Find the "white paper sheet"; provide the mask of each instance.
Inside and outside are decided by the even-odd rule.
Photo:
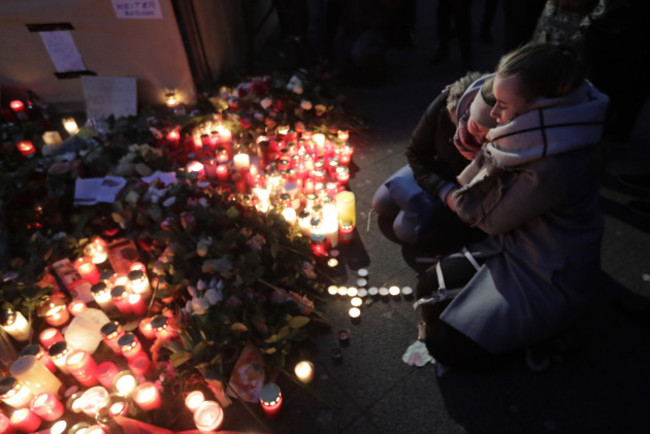
[[[82,89],[86,103],[86,110],[88,118],[95,119],[107,117],[112,114],[116,117],[125,117],[137,114],[137,96],[136,79],[131,77],[105,77],[81,76]]]
[[[86,206],[93,205],[99,202],[113,203],[118,193],[126,185],[126,181],[123,177],[109,176],[101,178],[78,178],[75,183],[75,187],[74,206]]]
[[[70,31],[47,31],[43,32],[38,32],[48,52],[57,72],[61,72],[82,71],[86,70],[80,55]]]
[[[115,12],[116,18],[121,19],[162,19],[162,13],[158,0],[112,0],[113,6]]]

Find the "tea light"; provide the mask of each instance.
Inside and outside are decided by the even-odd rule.
[[[146,411],[156,409],[161,407],[162,402],[160,394],[155,384],[151,382],[145,382],[138,385],[133,392],[133,401],[142,409]]]
[[[64,128],[68,133],[68,134],[72,135],[76,134],[79,130],[76,120],[72,117],[66,117],[62,119],[63,126]]]
[[[132,359],[139,355],[142,351],[142,345],[134,334],[129,332],[121,336],[118,340],[118,344],[121,352],[124,357],[128,359]]]
[[[112,298],[111,293],[107,284],[105,281],[101,281],[91,287],[91,293],[95,301],[99,306],[103,310],[110,310],[113,306]]]
[[[222,407],[216,401],[203,401],[194,412],[193,419],[198,430],[202,432],[210,432],[215,430],[220,427],[223,421],[224,415]]]
[[[352,297],[356,297],[358,294],[358,290],[356,287],[352,286],[347,288],[347,296]]]
[[[22,408],[14,411],[10,419],[11,425],[13,428],[26,433],[31,433],[37,430],[41,423],[41,419],[37,415],[27,408]]]
[[[95,418],[101,408],[108,406],[110,402],[109,393],[103,386],[95,386],[85,391],[81,397],[81,409],[83,413],[90,417]]]
[[[101,264],[105,262],[108,257],[107,244],[102,238],[97,236],[92,239],[86,246],[84,250],[85,255],[91,258],[91,261],[95,264]]]
[[[54,344],[58,342],[64,341],[64,338],[62,334],[59,329],[51,327],[52,328],[47,328],[40,333],[39,337],[40,341],[44,348],[48,349]]]
[[[61,381],[50,371],[32,355],[26,355],[20,357],[11,364],[10,371],[11,375],[29,388],[34,394],[47,392],[57,396],[62,386]]]
[[[330,258],[329,260],[328,258],[327,264],[330,268],[334,268],[338,266],[339,262],[336,258]]]
[[[52,361],[49,357],[47,353],[40,345],[36,344],[30,344],[22,349],[19,354],[19,356],[32,355],[51,372],[56,372],[56,367]]]
[[[413,295],[413,291],[411,287],[407,286],[403,287],[402,286],[401,292],[404,297],[407,298],[407,299],[412,297]]]
[[[363,304],[363,300],[359,297],[354,297],[349,301],[351,301],[351,305],[355,307],[359,307]]]
[[[267,383],[262,386],[260,393],[260,402],[264,411],[265,415],[269,418],[273,418],[277,417],[280,411],[282,404],[282,396],[281,391],[278,385],[274,383]]]
[[[328,294],[333,295],[337,295],[338,293],[338,286],[336,285],[329,285],[327,291],[328,289]]]
[[[9,307],[2,310],[0,314],[0,325],[5,332],[6,332],[16,340],[20,342],[27,341],[31,335],[31,328],[29,323],[22,314],[21,312]]]
[[[128,293],[125,285],[116,285],[111,290],[111,297],[112,301],[121,313],[125,315],[132,313],[132,308],[129,302]]]
[[[68,309],[70,313],[74,316],[76,316],[80,313],[87,309],[87,306],[83,300],[79,299],[75,300],[74,300],[68,305]]]
[[[400,295],[401,291],[399,287],[397,286],[390,286],[388,289],[389,295],[394,296],[392,297],[397,297]]]
[[[350,318],[353,323],[357,323],[360,319],[361,311],[359,307],[351,307],[348,312]]]
[[[100,280],[100,274],[95,262],[91,256],[82,256],[74,261],[73,265],[82,277],[92,285],[97,284]]]
[[[198,391],[193,391],[188,394],[185,399],[185,404],[188,409],[193,413],[197,410],[201,403],[205,401],[205,397],[202,391],[196,390]]]
[[[107,323],[101,327],[100,332],[102,336],[104,343],[116,354],[121,354],[121,350],[118,341],[125,333],[121,326],[118,322],[115,321]]]
[[[43,316],[48,324],[55,327],[61,326],[67,323],[70,318],[70,314],[67,308],[65,301],[59,297],[50,297],[50,299],[43,304],[39,309],[39,315]]]
[[[34,146],[30,140],[23,140],[18,142],[17,142],[16,146],[19,151],[23,156],[28,157],[29,157],[36,152],[36,150]]]
[[[157,315],[152,318],[151,323],[152,328],[155,334],[155,337],[159,339],[166,340],[171,338],[175,335],[170,325],[167,317],[163,315]]]
[[[357,273],[359,277],[366,278],[368,275],[368,270],[364,268],[359,268],[361,269],[358,269]]]
[[[386,287],[380,287],[378,292],[380,297],[387,297],[389,294],[389,289]]]
[[[129,293],[128,296],[128,302],[131,310],[133,314],[140,315],[144,315],[147,311],[147,306],[143,297],[141,294]]]
[[[295,365],[294,371],[296,376],[301,382],[305,383],[309,383],[312,381],[314,373],[314,367],[312,362],[308,361],[300,361]]]
[[[30,406],[31,411],[41,418],[48,421],[54,421],[60,418],[65,411],[63,404],[53,394],[47,393],[41,393],[32,399]]]
[[[348,288],[344,286],[339,286],[337,290],[337,294],[340,296],[346,296]]]
[[[113,362],[109,361],[104,361],[98,365],[96,373],[98,381],[106,388],[111,388],[119,371],[117,367]]]
[[[0,380],[0,399],[6,404],[17,409],[27,407],[33,398],[34,396],[32,392],[29,388],[14,377],[8,376]]]
[[[378,296],[379,292],[378,288],[374,286],[373,286],[369,288],[368,288],[367,292],[369,297],[374,297]]]
[[[65,363],[67,358],[71,351],[67,345],[65,341],[60,341],[51,345],[48,350],[48,354],[51,359],[57,367],[62,373],[68,374],[69,372],[67,368]]]
[[[358,292],[358,296],[362,298],[366,297],[368,294],[368,290],[365,288],[359,288]]]
[[[81,413],[82,409],[82,403],[83,405],[82,397],[84,392],[75,392],[67,398],[66,405],[66,409],[67,409],[75,413]]]
[[[88,387],[96,385],[98,383],[97,372],[97,364],[89,353],[84,350],[73,350],[66,360],[66,366],[69,371],[81,385]]]
[[[124,416],[128,414],[129,408],[129,404],[126,398],[115,395],[111,395],[110,400],[110,404],[108,408],[108,412],[111,417]]]
[[[364,288],[367,284],[367,279],[363,278],[358,278],[357,281],[357,286],[362,288],[363,286]]]
[[[139,323],[139,327],[140,334],[144,337],[148,339],[154,339],[156,338],[156,334],[152,326],[152,318],[150,317],[144,317]]]
[[[126,397],[130,397],[137,385],[137,380],[133,374],[129,371],[120,371],[115,378],[114,383],[112,387],[115,393],[119,396]]]
[[[55,422],[50,428],[49,434],[62,434],[66,432],[68,425],[67,421],[63,420],[58,420],[60,421]]]

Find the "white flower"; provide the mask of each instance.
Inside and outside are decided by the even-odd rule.
[[[205,293],[205,298],[209,303],[210,305],[214,305],[221,301],[223,299],[223,295],[221,291],[217,291],[217,289],[213,288],[209,288]]]
[[[188,313],[192,313],[192,301],[190,300],[189,299],[186,303],[185,308],[184,308]]]
[[[203,297],[194,297],[192,300],[192,310],[194,314],[201,315],[203,314],[209,309],[210,305],[208,301]]]
[[[311,102],[303,99],[302,101],[301,99],[300,107],[304,110],[311,110],[313,106]]]

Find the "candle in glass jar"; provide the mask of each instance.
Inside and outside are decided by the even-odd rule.
[[[99,410],[100,409],[109,405],[110,400],[108,391],[103,386],[94,386],[83,393],[81,397],[81,410],[88,416],[95,418]]]
[[[34,393],[51,393],[57,397],[62,386],[62,382],[32,355],[27,355],[20,357],[11,364],[10,371],[11,375],[29,388]]]
[[[35,147],[34,146],[30,140],[23,140],[18,142],[17,142],[16,146],[19,151],[23,156],[28,157],[35,153],[36,151]]]
[[[339,221],[343,221],[350,220],[353,227],[356,225],[356,218],[355,197],[354,193],[350,191],[342,191],[336,195],[335,202],[336,200],[337,213]]]
[[[0,399],[6,404],[17,409],[27,407],[33,398],[34,396],[31,390],[16,378],[9,376],[0,380]]]
[[[44,366],[51,372],[56,372],[56,367],[45,350],[40,345],[36,344],[30,344],[22,349],[19,354],[19,356],[30,355],[34,356]]]
[[[12,427],[20,431],[27,433],[31,433],[37,430],[41,423],[41,419],[37,415],[27,408],[22,408],[14,411],[10,419]]]
[[[131,372],[127,371],[121,371],[116,377],[113,385],[113,389],[115,393],[119,396],[124,397],[130,397],[134,390],[137,385],[137,381],[135,377]]]
[[[42,137],[44,144],[53,146],[57,146],[61,144],[62,143],[62,139],[60,133],[57,131],[54,130],[50,131],[45,131],[42,136]]]
[[[144,317],[139,323],[139,328],[140,334],[144,337],[148,339],[154,339],[156,338],[156,334],[152,326],[152,318],[150,317]]]
[[[75,300],[74,300],[68,305],[68,309],[70,313],[74,316],[76,316],[80,313],[87,309],[87,306],[83,300],[79,299]]]
[[[65,364],[66,359],[70,352],[70,350],[67,345],[65,341],[61,341],[55,343],[49,347],[48,352],[51,359],[57,367],[60,370],[67,375],[69,373]]]
[[[21,312],[10,307],[3,309],[0,313],[0,325],[4,331],[10,335],[16,340],[22,342],[27,341],[31,335],[31,328],[29,323],[22,314]]]
[[[160,394],[155,384],[151,382],[145,382],[138,385],[133,392],[133,400],[142,410],[151,410],[160,408],[162,402]]]
[[[128,366],[131,371],[135,376],[139,382],[145,381],[145,377],[150,373],[151,362],[147,354],[143,351],[131,359],[128,360]]]
[[[194,421],[198,430],[202,432],[210,432],[215,430],[221,426],[224,416],[223,410],[219,403],[212,401],[203,401],[195,411],[194,414]]]
[[[26,107],[23,101],[19,100],[14,100],[10,101],[9,105],[11,109],[16,115],[17,119],[23,121],[28,119],[28,117]]]
[[[167,142],[172,146],[175,147],[179,145],[181,135],[178,129],[173,129],[169,131],[168,130],[166,137]]]
[[[109,415],[113,417],[120,416],[124,416],[128,414],[129,408],[129,403],[127,398],[119,396],[114,394],[115,395],[111,395],[110,402],[108,409]]]
[[[54,395],[50,393],[42,393],[35,396],[30,403],[30,410],[41,418],[47,421],[54,421],[60,418],[66,410],[60,400]]]
[[[304,383],[308,383],[312,381],[314,373],[314,367],[312,362],[308,361],[301,361],[297,363],[294,369],[296,376],[300,381]]]
[[[163,315],[157,315],[152,318],[151,324],[155,334],[156,338],[164,340],[171,339],[174,335],[174,333],[167,317]]]
[[[282,395],[280,389],[278,385],[274,383],[265,383],[260,392],[260,402],[264,411],[265,415],[269,418],[273,418],[277,417],[280,411],[282,404]]]
[[[97,374],[97,364],[89,353],[84,350],[78,349],[72,351],[68,356],[66,360],[66,366],[69,371],[81,385],[88,387],[96,385],[98,383]]]
[[[98,236],[96,236],[87,244],[84,250],[85,255],[91,258],[92,262],[95,264],[101,264],[105,262],[108,257],[107,244],[105,240]]]
[[[202,391],[197,390],[189,393],[185,399],[185,405],[191,412],[195,412],[197,410],[201,403],[205,401],[205,397]]]
[[[115,378],[119,372],[118,368],[113,362],[109,361],[104,361],[98,365],[96,371],[97,379],[106,389],[111,388],[114,382]]]
[[[64,128],[68,133],[68,134],[72,135],[76,134],[79,130],[78,126],[75,119],[72,117],[66,117],[62,119],[62,121]]]
[[[342,244],[350,244],[354,237],[354,227],[350,220],[342,220],[340,225],[339,232],[339,239]]]
[[[129,293],[128,296],[128,302],[131,310],[133,314],[140,315],[144,315],[147,311],[147,306],[143,297],[141,294]]]
[[[44,348],[48,349],[54,344],[58,342],[64,341],[64,337],[58,328],[49,327],[42,331],[39,336],[40,341]]]
[[[120,348],[121,352],[124,357],[128,359],[132,359],[139,355],[142,351],[142,345],[134,334],[130,332],[126,333],[118,339],[118,344]]]
[[[126,286],[122,285],[116,285],[111,290],[111,298],[114,304],[122,314],[126,315],[132,313],[132,308],[128,298],[129,294],[127,291]]]
[[[92,285],[97,284],[100,280],[100,273],[96,265],[91,256],[82,256],[74,261],[74,266],[81,276]]]
[[[101,328],[100,331],[104,342],[115,354],[120,354],[121,350],[118,341],[125,333],[121,326],[118,322],[115,321],[104,324]]]
[[[95,301],[101,309],[106,310],[110,310],[113,305],[111,294],[108,286],[105,281],[101,281],[91,287],[91,293]]]
[[[239,171],[239,170],[250,167],[250,157],[248,154],[244,153],[239,153],[235,155],[234,154],[233,160],[234,168]]]
[[[127,287],[128,291],[135,294],[139,294],[144,298],[142,299],[147,299],[151,294],[151,288],[149,280],[145,272],[139,269],[136,269],[129,272],[127,276],[129,283]]]
[[[58,327],[67,323],[70,318],[70,314],[64,299],[60,297],[50,297],[50,299],[43,304],[39,309],[39,315],[44,317],[46,322],[51,326]]]
[[[228,166],[227,164],[218,164],[216,168],[216,172],[217,178],[220,181],[224,182],[228,181],[229,177],[229,173]]]

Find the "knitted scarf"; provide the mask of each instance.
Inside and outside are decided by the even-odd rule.
[[[477,142],[472,134],[470,134],[467,128],[467,124],[470,114],[468,110],[458,119],[456,131],[453,139],[453,143],[461,155],[469,160],[473,160],[480,149],[482,144]]]

